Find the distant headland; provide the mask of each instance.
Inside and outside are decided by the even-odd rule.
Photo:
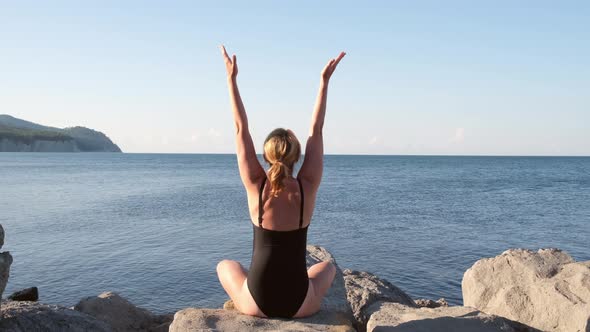
[[[104,133],[80,126],[69,127],[61,129],[42,125],[16,118],[6,114],[0,114],[0,152],[122,152],[120,148],[107,137]]]

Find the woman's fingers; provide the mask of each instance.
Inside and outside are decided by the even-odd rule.
[[[237,65],[237,59],[235,54],[232,55],[232,58],[230,58],[224,46],[220,44],[220,50],[221,48],[222,55],[224,58],[227,74],[233,78],[235,78],[237,74],[238,70]]]
[[[221,44],[220,49],[221,47],[222,56],[228,61],[230,60],[226,50],[223,44],[222,46]]]
[[[322,77],[327,80],[330,79],[331,75],[332,75],[341,59],[345,56],[346,52],[341,52],[337,58],[333,58],[329,60],[329,61],[322,71]]]
[[[334,65],[335,68],[341,60],[346,54],[345,52],[341,52],[337,58],[336,59]]]

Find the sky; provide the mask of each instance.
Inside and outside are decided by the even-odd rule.
[[[590,1],[205,1],[0,1],[0,112],[41,124],[59,127],[80,125],[103,131],[126,152],[181,153],[235,153],[234,130],[223,62],[218,47],[223,43],[231,54],[236,54],[239,68],[238,82],[248,115],[252,135],[259,154],[266,134],[278,126],[292,129],[304,145],[323,66],[341,51],[348,52],[331,79],[324,132],[325,154],[476,155],[590,155]]]

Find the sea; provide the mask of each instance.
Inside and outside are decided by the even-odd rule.
[[[248,213],[246,195],[240,180],[235,155],[206,154],[54,153],[0,153],[0,221],[6,233],[3,251],[10,251],[14,259],[4,296],[23,288],[38,286],[41,302],[71,306],[84,297],[95,296],[105,291],[114,291],[137,305],[159,313],[173,312],[186,307],[220,307],[227,298],[216,277],[216,264],[223,259],[239,260],[247,269],[251,260],[252,228]],[[479,259],[498,255],[510,248],[561,248],[577,260],[590,260],[590,157],[409,156],[326,155],[324,171],[307,243],[323,246],[334,255],[339,267],[370,272],[393,283],[414,298],[445,299],[452,304],[462,304],[461,282],[463,273]]]

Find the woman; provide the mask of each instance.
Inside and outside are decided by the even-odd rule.
[[[292,131],[279,128],[269,134],[264,143],[264,159],[271,166],[266,173],[257,158],[248,126],[247,116],[240,96],[236,80],[238,69],[235,55],[230,58],[222,45],[222,53],[226,65],[229,90],[236,129],[237,156],[240,176],[247,192],[248,204],[254,231],[254,244],[252,260],[249,273],[237,261],[223,260],[217,265],[217,273],[223,287],[233,301],[236,308],[244,314],[262,317],[303,317],[311,315],[318,311],[323,297],[330,287],[336,272],[334,265],[328,262],[318,263],[306,270],[306,247],[307,229],[310,223],[322,174],[323,162],[323,142],[322,131],[325,115],[328,84],[331,76],[345,53],[341,53],[336,59],[331,59],[321,73],[321,82],[306,147],[305,158],[296,178],[293,177],[293,168],[300,156],[300,144]]]

